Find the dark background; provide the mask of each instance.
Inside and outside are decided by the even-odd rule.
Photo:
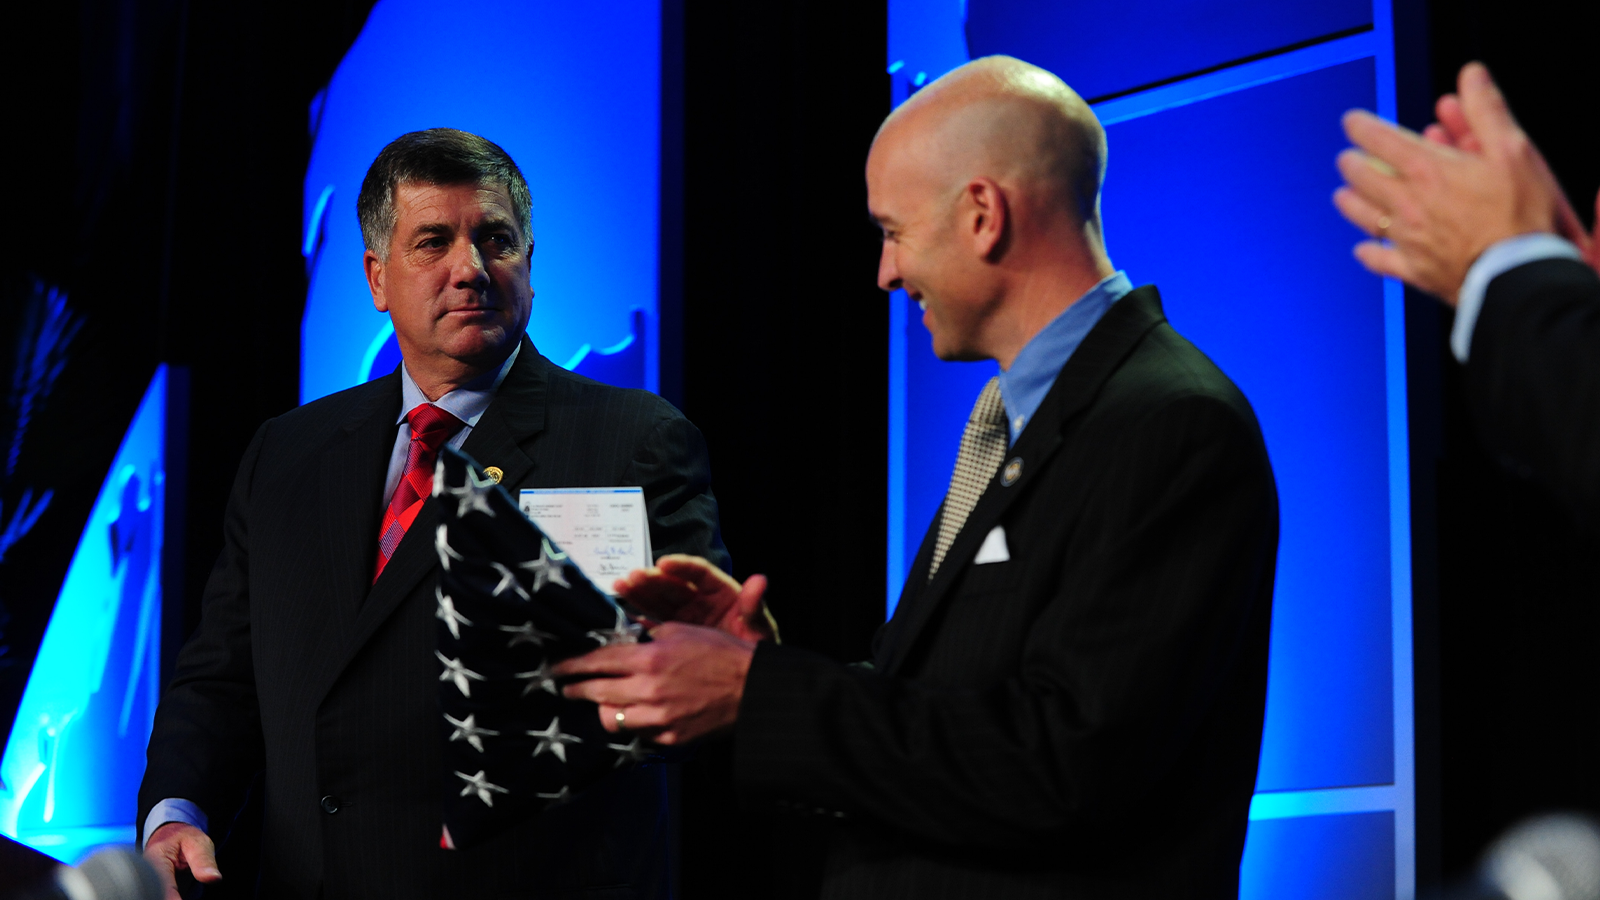
[[[1425,296],[1409,302],[1413,467],[1417,616],[1419,873],[1434,861],[1448,876],[1472,865],[1480,849],[1511,821],[1536,811],[1580,806],[1600,811],[1600,570],[1596,565],[1597,534],[1579,527],[1556,498],[1503,470],[1482,448],[1462,400],[1460,372],[1444,343],[1450,320]],[[1531,0],[1438,0],[1428,13],[1432,93],[1454,90],[1455,72],[1474,58],[1487,63],[1525,129],[1540,146],[1584,222],[1592,227],[1600,178],[1600,106],[1582,89],[1596,84],[1600,30],[1584,4]]]
[[[13,710],[84,519],[153,369],[162,360],[186,367],[192,429],[170,452],[169,597],[196,598],[220,543],[221,508],[239,456],[258,423],[295,405],[305,269],[299,251],[301,181],[310,150],[306,108],[359,30],[370,4],[359,0],[233,4],[162,0],[88,0],[13,11],[2,57],[13,115],[6,142],[12,238],[0,276],[0,371],[8,372],[23,299],[36,280],[65,289],[84,324],[55,393],[30,425],[16,474],[0,488],[7,516],[24,487],[56,490],[51,507],[0,566],[0,709]],[[888,103],[885,2],[671,0],[664,83],[663,359],[663,391],[707,433],[735,574],[767,573],[786,640],[844,659],[861,658],[883,611],[888,307],[874,285],[877,236],[864,217],[863,158]],[[1527,810],[1581,803],[1600,808],[1596,699],[1600,694],[1600,607],[1593,534],[1575,529],[1554,499],[1504,473],[1483,453],[1460,402],[1458,374],[1443,345],[1449,318],[1427,297],[1409,300],[1417,623],[1419,871],[1425,882],[1465,868],[1493,833]],[[1587,222],[1600,184],[1600,115],[1591,98],[1598,33],[1576,5],[1552,0],[1440,0],[1434,8],[1400,3],[1402,119],[1415,126],[1466,59],[1486,60]],[[809,823],[739,808],[719,772],[728,748],[711,746],[686,773],[684,888],[692,896],[805,894],[820,838]],[[197,610],[173,602],[168,653],[192,627]]]

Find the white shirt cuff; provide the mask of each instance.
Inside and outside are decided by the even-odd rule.
[[[1540,232],[1520,235],[1502,240],[1492,245],[1481,254],[1468,270],[1458,295],[1456,317],[1450,341],[1453,354],[1463,365],[1468,359],[1473,331],[1489,285],[1496,277],[1524,264],[1543,259],[1565,258],[1582,261],[1581,253],[1574,244],[1554,234]]]
[[[205,831],[207,827],[207,818],[197,805],[187,800],[176,798],[162,799],[155,805],[147,816],[139,844],[141,851],[155,829],[168,822],[179,822],[191,825]]]

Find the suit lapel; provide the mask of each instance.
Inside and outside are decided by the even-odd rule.
[[[931,564],[931,555],[935,547],[938,528],[943,512],[943,503],[940,504],[926,530],[897,603],[895,617],[891,622],[891,632],[903,625],[902,616],[918,602],[928,587],[927,572]],[[874,663],[879,669],[887,668],[890,652],[894,647],[893,641],[885,639],[874,656]]]
[[[936,513],[916,559],[877,660],[878,668],[893,673],[903,666],[917,638],[967,566],[980,545],[1014,501],[1025,494],[1063,444],[1065,426],[1091,404],[1103,383],[1145,334],[1164,319],[1157,290],[1149,285],[1136,289],[1111,306],[1071,356],[1015,446],[1007,452],[1007,460],[1022,459],[1021,475],[1007,486],[997,471],[962,527],[934,578],[928,581],[933,539],[943,507]]]
[[[510,491],[528,475],[534,464],[520,444],[543,427],[548,379],[543,368],[549,365],[525,337],[517,359],[498,389],[494,399],[467,437],[462,450],[482,465],[502,468],[502,482]],[[351,652],[360,647],[414,590],[436,565],[435,537],[441,517],[437,502],[428,497],[356,615]],[[371,530],[375,533],[378,519],[374,518]]]
[[[317,508],[322,543],[327,549],[327,562],[320,585],[325,599],[316,605],[327,610],[326,627],[318,629],[317,650],[308,655],[307,664],[316,668],[308,678],[319,698],[334,680],[353,651],[353,628],[369,588],[376,559],[384,477],[396,434],[395,420],[401,403],[400,376],[395,373],[385,377],[369,397],[366,407],[355,415],[319,455],[318,491],[320,499]]]
[[[531,342],[525,339],[516,362],[497,392],[496,397],[469,436],[461,449],[481,465],[498,467],[503,471],[502,482],[511,492],[528,478],[535,465],[522,445],[545,427],[549,382],[547,371],[554,365],[539,355]]]

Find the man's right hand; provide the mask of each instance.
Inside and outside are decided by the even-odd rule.
[[[1581,249],[1588,245],[1545,163],[1507,108],[1505,100],[1481,63],[1462,68],[1458,100],[1440,106],[1442,122],[1426,139],[1363,111],[1353,110],[1343,117],[1346,134],[1357,147],[1340,153],[1337,164],[1347,184],[1334,193],[1334,202],[1343,215],[1375,239],[1357,245],[1356,256],[1370,271],[1402,280],[1454,305],[1466,272],[1485,249],[1505,238],[1536,232],[1572,231]]]
[[[1600,218],[1597,218],[1596,234],[1592,235],[1584,231],[1582,223],[1541,153],[1530,142],[1531,162],[1556,203],[1554,233],[1576,244],[1588,265],[1600,271]],[[1460,96],[1456,94],[1445,94],[1436,102],[1437,121],[1423,130],[1423,136],[1432,142],[1469,153],[1480,154],[1484,151],[1481,139],[1473,130]],[[1600,194],[1596,195],[1596,211],[1600,216]],[[1475,66],[1481,68],[1480,64],[1470,63],[1462,70]],[[1488,87],[1493,87],[1493,81],[1485,76]]]
[[[200,829],[183,822],[168,822],[160,826],[150,835],[144,850],[144,856],[161,878],[165,889],[165,900],[182,900],[177,885],[177,872],[188,870],[197,882],[208,883],[220,880],[222,875],[216,864],[214,842]]]
[[[715,628],[745,640],[778,640],[777,626],[762,600],[766,586],[766,576],[753,575],[743,585],[706,560],[695,556],[673,554],[662,557],[653,568],[635,570],[613,584],[619,595],[646,613],[659,619]]]

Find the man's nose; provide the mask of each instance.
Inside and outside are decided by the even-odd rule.
[[[456,285],[480,290],[487,286],[489,279],[482,255],[477,245],[469,241],[463,241],[458,244],[452,256],[453,279]]]
[[[892,291],[902,287],[901,278],[896,265],[892,245],[885,241],[881,249],[877,283],[883,291]]]

